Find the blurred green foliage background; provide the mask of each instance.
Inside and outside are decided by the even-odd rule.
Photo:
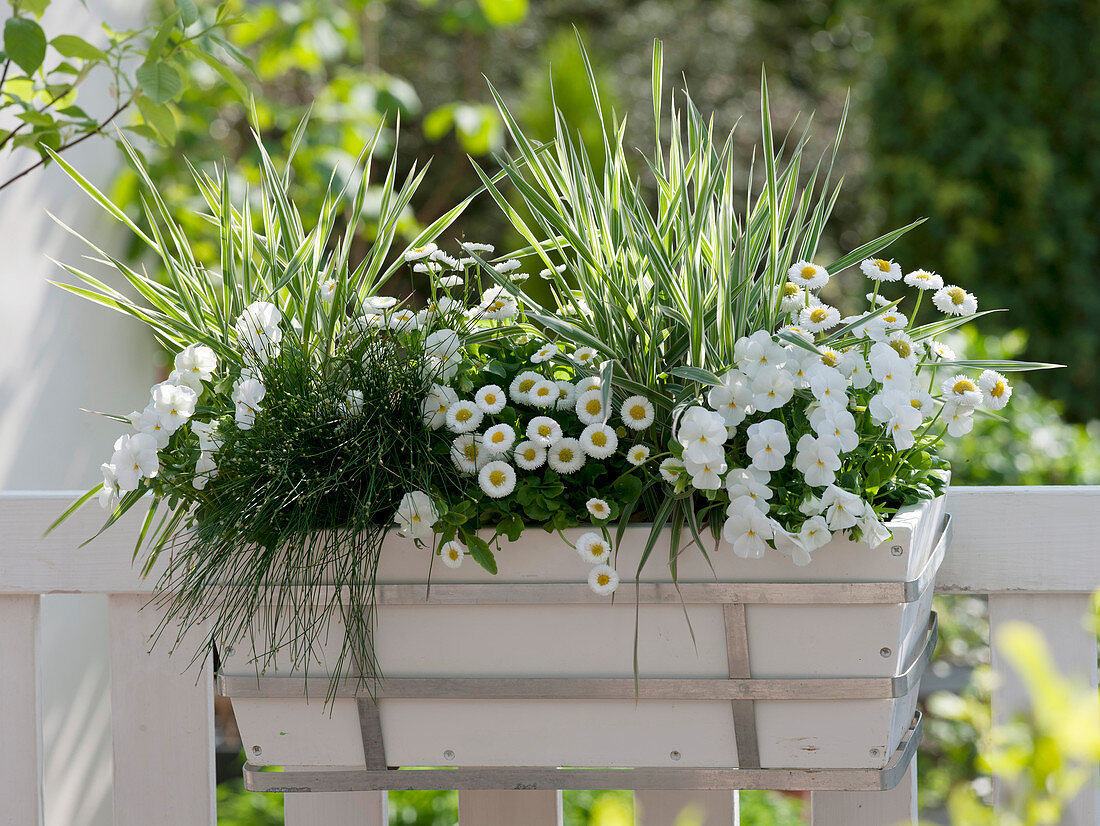
[[[977,294],[981,308],[1006,307],[1011,311],[982,319],[986,336],[967,328],[948,343],[971,358],[1016,358],[1067,363],[1068,369],[1013,377],[1015,389],[1006,424],[981,419],[970,436],[949,442],[955,484],[1100,484],[1100,370],[1100,290],[1095,273],[1100,239],[1100,78],[1094,63],[1100,48],[1100,0],[953,0],[539,0],[307,0],[288,2],[231,0],[231,10],[244,16],[228,35],[251,64],[218,72],[209,61],[193,60],[182,92],[169,106],[177,128],[174,146],[142,145],[150,167],[196,240],[207,233],[184,160],[202,166],[225,162],[234,172],[238,189],[259,179],[249,122],[257,123],[268,144],[286,150],[295,125],[311,109],[311,126],[295,158],[296,197],[305,210],[321,203],[325,182],[351,173],[360,145],[384,122],[387,151],[400,142],[401,172],[432,157],[431,170],[405,220],[409,233],[478,186],[467,155],[489,165],[505,139],[485,82],[487,76],[528,129],[551,134],[551,95],[597,158],[600,135],[571,29],[578,27],[593,58],[606,108],[640,115],[628,124],[628,142],[648,151],[649,63],[653,36],[664,39],[668,83],[682,77],[721,131],[736,126],[746,168],[757,138],[759,66],[767,65],[775,123],[798,128],[813,114],[812,156],[832,146],[849,91],[852,106],[838,163],[846,178],[822,259],[919,216],[930,218],[890,250],[906,270],[924,266]],[[930,719],[920,767],[922,804],[937,807],[976,776],[980,727],[970,714]],[[967,672],[988,662],[986,606],[978,597],[937,598],[941,619],[940,672]],[[391,795],[391,823],[409,826],[451,826],[457,821],[454,793],[406,793]],[[629,794],[576,792],[566,795],[566,824],[616,826],[629,813]],[[243,795],[226,786],[219,797],[219,823],[240,826],[282,822],[279,796]],[[803,822],[800,801],[768,793],[744,794],[742,823],[781,826]],[[514,240],[488,198],[474,203],[450,234],[507,246]],[[360,244],[369,244],[380,190],[370,190]],[[135,175],[125,171],[115,183],[116,194],[136,200]],[[859,294],[857,274],[840,279],[840,289]],[[213,4],[199,4],[202,15],[214,15]]]

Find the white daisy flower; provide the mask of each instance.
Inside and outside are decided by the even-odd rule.
[[[830,274],[825,268],[805,261],[801,261],[794,264],[788,272],[788,277],[791,282],[800,287],[812,290],[817,290],[826,285],[830,279]]]
[[[613,428],[601,423],[593,423],[585,427],[580,436],[580,443],[586,454],[595,459],[602,459],[610,457],[615,451],[618,445],[618,438]]]
[[[983,395],[986,406],[993,410],[1004,409],[1012,395],[1012,388],[1004,376],[992,370],[985,370],[978,378],[977,385]]]
[[[456,274],[442,276],[437,280],[437,284],[442,287],[448,289],[460,286],[464,284],[464,279],[460,276]]]
[[[507,452],[515,442],[516,434],[511,425],[501,423],[487,429],[482,435],[482,445],[485,451],[491,455],[497,456]]]
[[[515,259],[508,259],[493,266],[496,272],[503,275],[514,271],[522,267],[521,262]]]
[[[976,297],[957,286],[950,285],[937,290],[933,295],[933,304],[942,312],[949,315],[966,316],[974,314],[977,309],[977,302]]]
[[[560,355],[560,349],[557,344],[549,343],[543,346],[531,356],[530,361],[536,364],[543,363],[550,360],[556,356]]]
[[[872,280],[883,282],[892,282],[902,280],[902,274],[900,265],[892,261],[881,259],[867,259],[860,263],[860,268],[864,275]]]
[[[629,428],[636,431],[644,430],[654,422],[654,408],[651,402],[642,395],[634,395],[625,400],[620,409],[620,415],[625,425]]]
[[[566,269],[566,264],[554,266],[553,271],[548,268],[542,269],[539,273],[540,277],[546,280],[553,280],[553,273],[562,274]]]
[[[940,290],[944,285],[942,277],[937,274],[922,269],[918,269],[905,275],[903,280],[906,285],[916,288],[921,291],[928,290]]]
[[[412,268],[414,272],[426,274],[437,274],[443,271],[443,265],[435,261],[429,260],[425,260],[414,264]]]
[[[808,331],[816,333],[829,329],[838,325],[841,320],[840,312],[835,308],[823,304],[815,307],[804,307],[799,313],[799,323],[801,327]]]
[[[945,402],[949,400],[971,409],[976,408],[983,400],[982,391],[969,379],[962,375],[958,375],[946,379],[942,382],[941,387]]]
[[[594,519],[601,520],[605,520],[609,518],[611,512],[609,504],[605,500],[593,497],[586,502],[586,508],[588,512]]]
[[[602,423],[606,418],[602,397],[602,390],[597,388],[581,392],[578,386],[578,395],[575,408],[576,414],[583,424]]]
[[[433,261],[438,262],[448,268],[453,269],[458,266],[458,260],[447,254],[442,250],[438,249],[431,253],[429,257]]]
[[[523,470],[535,470],[546,463],[547,451],[545,447],[530,439],[520,442],[516,447],[513,456],[514,463]]]
[[[556,383],[552,380],[545,379],[540,377],[529,390],[526,395],[527,402],[533,406],[542,409],[548,408],[554,406],[560,397],[560,391]]]
[[[498,460],[489,462],[482,467],[478,475],[479,486],[489,496],[493,498],[502,498],[512,493],[516,484],[516,475],[514,469],[506,462]]]
[[[885,306],[891,303],[891,300],[881,295],[875,295],[874,292],[865,294],[865,298],[877,308],[878,307]]]
[[[619,584],[619,576],[615,570],[609,565],[603,564],[597,566],[592,569],[588,577],[588,583],[590,588],[597,594],[602,596],[611,594],[615,591]]]
[[[524,371],[514,378],[508,389],[508,395],[514,402],[529,403],[528,394],[530,390],[534,387],[535,383],[544,378],[539,374],[531,371]]]
[[[580,442],[570,437],[566,437],[558,440],[549,447],[547,461],[551,469],[562,474],[571,474],[582,468],[586,460],[586,456]]]
[[[806,292],[793,282],[789,281],[784,284],[781,300],[781,310],[785,313],[799,313],[807,304]]]
[[[456,438],[452,444],[450,455],[456,467],[465,474],[473,474],[488,461],[488,453],[482,449],[480,434],[472,433],[465,433]]]
[[[459,245],[469,253],[478,252],[492,253],[495,249],[494,245],[476,242],[462,241]]]
[[[940,361],[952,361],[956,360],[957,356],[954,350],[947,345],[937,341],[927,341],[926,346],[929,355]]]
[[[363,313],[369,315],[376,315],[397,305],[397,299],[391,296],[371,296],[363,300]]]
[[[675,485],[685,472],[685,467],[683,461],[674,457],[669,457],[661,461],[659,468],[659,472],[662,478],[670,484]]]
[[[905,333],[901,331],[896,331],[889,334],[887,338],[886,343],[891,347],[904,359],[915,365],[918,357],[918,345]]]
[[[518,310],[518,306],[514,298],[501,289],[497,288],[486,292],[482,302],[478,307],[476,312],[481,319],[493,321],[499,321],[513,318]]]
[[[578,539],[576,546],[576,551],[581,558],[592,564],[605,563],[611,556],[611,545],[595,532],[587,532]]]
[[[439,248],[435,243],[429,242],[419,247],[411,248],[405,252],[404,257],[407,262],[419,261],[427,258]]]
[[[599,389],[603,386],[599,376],[588,376],[578,381],[575,386],[578,396],[586,391],[594,389]]]
[[[536,416],[527,424],[526,435],[528,439],[544,447],[548,447],[563,437],[563,432],[559,422],[547,416]]]
[[[482,410],[474,403],[464,400],[460,400],[449,405],[446,415],[446,424],[451,431],[458,434],[474,431],[480,424],[484,416]]]
[[[466,549],[461,543],[456,540],[452,540],[443,544],[440,549],[440,553],[443,563],[451,568],[457,568],[461,565],[466,553]]]
[[[401,500],[393,519],[398,525],[400,533],[415,539],[424,539],[432,535],[434,526],[439,517],[439,513],[432,499],[427,493],[418,490],[405,494]]]
[[[648,459],[651,453],[650,447],[644,444],[638,444],[631,447],[627,452],[627,461],[633,466],[638,467],[644,464]]]
[[[556,410],[574,410],[576,402],[577,394],[576,388],[574,384],[565,380],[556,380],[559,391],[559,396],[557,401],[554,406]]]
[[[571,356],[572,360],[579,364],[585,365],[591,362],[598,353],[593,347],[584,346],[576,349]]]
[[[495,384],[491,384],[484,387],[477,391],[475,395],[475,403],[485,414],[495,414],[500,412],[506,406],[507,398],[505,391]]]

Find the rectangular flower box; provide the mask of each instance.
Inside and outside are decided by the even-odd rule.
[[[942,497],[901,510],[889,524],[894,538],[875,549],[840,536],[816,552],[811,565],[797,568],[789,557],[772,551],[762,559],[738,559],[727,547],[711,554],[714,572],[694,548],[681,553],[677,587],[667,569],[667,535],[653,552],[637,590],[626,574],[635,570],[649,527],[630,526],[619,549],[617,567],[624,579],[613,599],[593,595],[585,583],[586,564],[556,536],[532,530],[497,554],[500,571],[495,578],[468,561],[460,569],[433,565],[430,593],[424,584],[431,554],[396,536],[386,542],[379,566],[376,653],[384,677],[375,700],[349,682],[326,707],[325,657],[339,653],[342,629],[332,626],[322,657],[306,674],[269,669],[258,675],[249,645],[223,646],[220,685],[232,702],[252,766],[377,770],[389,767],[632,767],[654,769],[825,769],[882,770],[891,764],[913,721],[919,679],[936,641],[930,610],[935,576],[950,536]],[[638,682],[633,681],[636,620]]]

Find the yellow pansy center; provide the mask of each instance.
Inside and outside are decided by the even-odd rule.
[[[965,302],[966,294],[962,288],[958,287],[952,287],[947,290],[947,293],[951,299],[952,303],[957,306],[961,305]]]

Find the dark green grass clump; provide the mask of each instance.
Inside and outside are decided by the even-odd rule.
[[[251,640],[258,656],[257,669],[270,668],[277,654],[281,672],[291,664],[302,671],[318,663],[317,652],[332,619],[339,616],[348,632],[338,661],[324,664],[337,677],[353,672],[368,680],[378,677],[371,635],[374,613],[374,583],[382,543],[402,495],[412,490],[438,491],[456,485],[455,472],[432,458],[433,432],[424,425],[420,411],[426,385],[421,354],[405,350],[400,340],[381,330],[342,344],[335,355],[319,355],[285,340],[280,354],[259,370],[266,394],[251,430],[223,423],[218,475],[208,486],[191,527],[178,545],[171,565],[167,615],[188,627],[200,619],[210,621],[215,642]]]

